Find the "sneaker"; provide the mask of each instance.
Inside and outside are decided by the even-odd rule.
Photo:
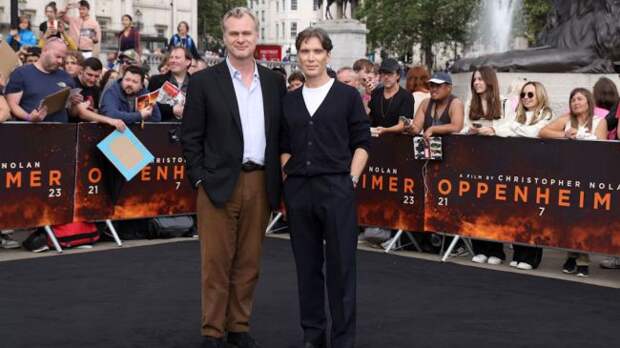
[[[610,257],[603,259],[600,264],[600,267],[606,269],[620,269],[620,257]]]
[[[532,270],[533,268],[531,264],[523,262],[519,262],[516,268],[522,270]]]
[[[577,270],[576,270],[578,278],[579,277],[588,277],[589,275],[589,267],[587,266],[576,266]]]
[[[568,258],[565,262],[562,269],[562,272],[566,274],[573,274],[577,272],[576,258]]]
[[[498,265],[502,263],[504,261],[498,257],[492,256],[488,258],[487,262],[492,265]]]
[[[472,259],[472,262],[478,263],[482,264],[487,262],[488,257],[486,255],[482,254],[477,254],[479,255],[475,255]]]
[[[44,245],[40,247],[32,250],[32,252],[37,253],[46,252],[44,251],[50,250],[49,246],[45,245]]]
[[[7,235],[5,235],[0,238],[1,243],[0,246],[5,249],[11,249],[20,248],[20,246],[21,246],[19,242],[14,240]]]
[[[517,267],[519,262],[517,261],[511,261],[509,264],[510,267]]]

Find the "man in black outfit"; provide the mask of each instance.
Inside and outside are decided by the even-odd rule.
[[[168,62],[169,71],[165,74],[156,75],[151,77],[148,88],[150,93],[160,89],[166,82],[170,82],[176,87],[185,95],[189,84],[190,75],[188,71],[192,63],[192,58],[190,52],[186,49],[182,47],[174,47],[170,52]],[[176,122],[183,117],[184,103],[177,103],[173,106],[168,104],[158,103],[159,108],[162,116],[162,122]]]
[[[399,85],[401,68],[397,61],[391,58],[386,58],[382,63],[379,70],[382,87],[375,89],[372,93],[369,105],[370,112],[369,115],[373,129],[373,133],[379,136],[389,133],[402,133],[405,125],[399,118],[403,116],[409,119],[413,119],[414,101],[413,95]]]
[[[356,265],[355,258],[358,232],[354,189],[367,161],[370,138],[369,124],[360,95],[356,89],[329,77],[326,67],[329,60],[332,44],[328,35],[322,28],[310,27],[299,34],[296,40],[299,64],[306,77],[304,86],[288,94],[284,97],[281,143],[281,161],[285,178],[284,194],[298,279],[299,301],[305,348],[326,348],[325,278],[323,272],[323,265],[326,261],[327,290],[332,322],[331,348],[354,348],[356,320]]]
[[[181,140],[189,179],[198,190],[197,213],[202,265],[202,323],[203,347],[258,348],[257,344],[249,333],[254,291],[259,275],[261,249],[270,211],[279,208],[281,188],[279,153],[279,137],[281,114],[281,98],[286,92],[284,81],[278,74],[257,64],[253,57],[258,37],[258,19],[248,8],[233,8],[222,19],[224,41],[229,55],[224,62],[197,73],[190,79],[187,98],[183,115]],[[226,334],[227,346],[223,340]]]

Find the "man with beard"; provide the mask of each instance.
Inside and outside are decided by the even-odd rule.
[[[136,104],[137,97],[148,93],[148,91],[144,86],[145,72],[141,67],[135,66],[131,66],[125,69],[121,80],[115,82],[103,93],[100,110],[103,114],[113,118],[123,120],[127,125],[144,121],[157,122],[161,121],[161,115],[157,105],[147,107],[137,111]]]
[[[12,113],[17,119],[32,122],[68,122],[68,114],[66,108],[48,115],[45,107],[39,108],[42,99],[67,87],[73,88],[75,84],[71,76],[61,69],[67,50],[66,44],[61,39],[51,38],[46,44],[42,50],[40,59],[35,63],[22,66],[13,71],[5,90],[6,98]]]
[[[170,52],[168,62],[168,73],[159,75],[152,76],[149,85],[149,91],[154,91],[159,90],[168,81],[178,88],[183,95],[186,94],[189,83],[190,76],[188,70],[192,62],[191,54],[184,47],[174,47]],[[162,117],[163,122],[177,121],[182,118],[183,114],[184,104],[177,104],[173,106],[166,104],[158,103]]]
[[[376,131],[375,134],[379,136],[390,133],[402,133],[404,128],[404,122],[399,119],[401,116],[409,119],[413,118],[414,101],[413,95],[400,86],[399,82],[401,70],[399,63],[395,60],[391,58],[383,59],[379,70],[382,87],[377,88],[372,92],[371,99],[369,103],[371,126]]]
[[[82,120],[107,124],[121,131],[125,130],[125,125],[123,121],[98,114],[97,111],[101,92],[100,88],[97,84],[102,72],[103,67],[101,61],[96,58],[92,57],[83,61],[81,71],[75,79],[76,87],[81,89],[80,93],[83,98],[83,102],[79,103],[74,110],[73,115],[78,117]]]

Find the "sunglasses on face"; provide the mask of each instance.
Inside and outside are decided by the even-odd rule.
[[[534,97],[534,93],[532,92],[524,93],[524,92],[520,94],[521,99],[525,99],[526,97],[530,99],[532,99]]]

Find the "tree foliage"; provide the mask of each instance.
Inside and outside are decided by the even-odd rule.
[[[433,62],[433,45],[437,43],[465,43],[468,39],[467,35],[471,24],[470,18],[479,1],[471,0],[365,0],[358,14],[358,18],[365,22],[369,31],[368,38],[369,46],[373,48],[381,47],[399,55],[407,54],[411,51],[414,44],[420,44],[424,53],[426,63]]]
[[[227,11],[235,7],[242,6],[247,6],[247,0],[200,0],[198,3],[198,26],[199,40],[203,46],[208,50],[217,50],[223,46],[222,35],[220,24],[221,19]]]
[[[524,13],[526,17],[526,30],[524,34],[527,37],[530,44],[535,44],[539,35],[543,30],[546,24],[548,16],[553,8],[552,0],[524,0]]]

